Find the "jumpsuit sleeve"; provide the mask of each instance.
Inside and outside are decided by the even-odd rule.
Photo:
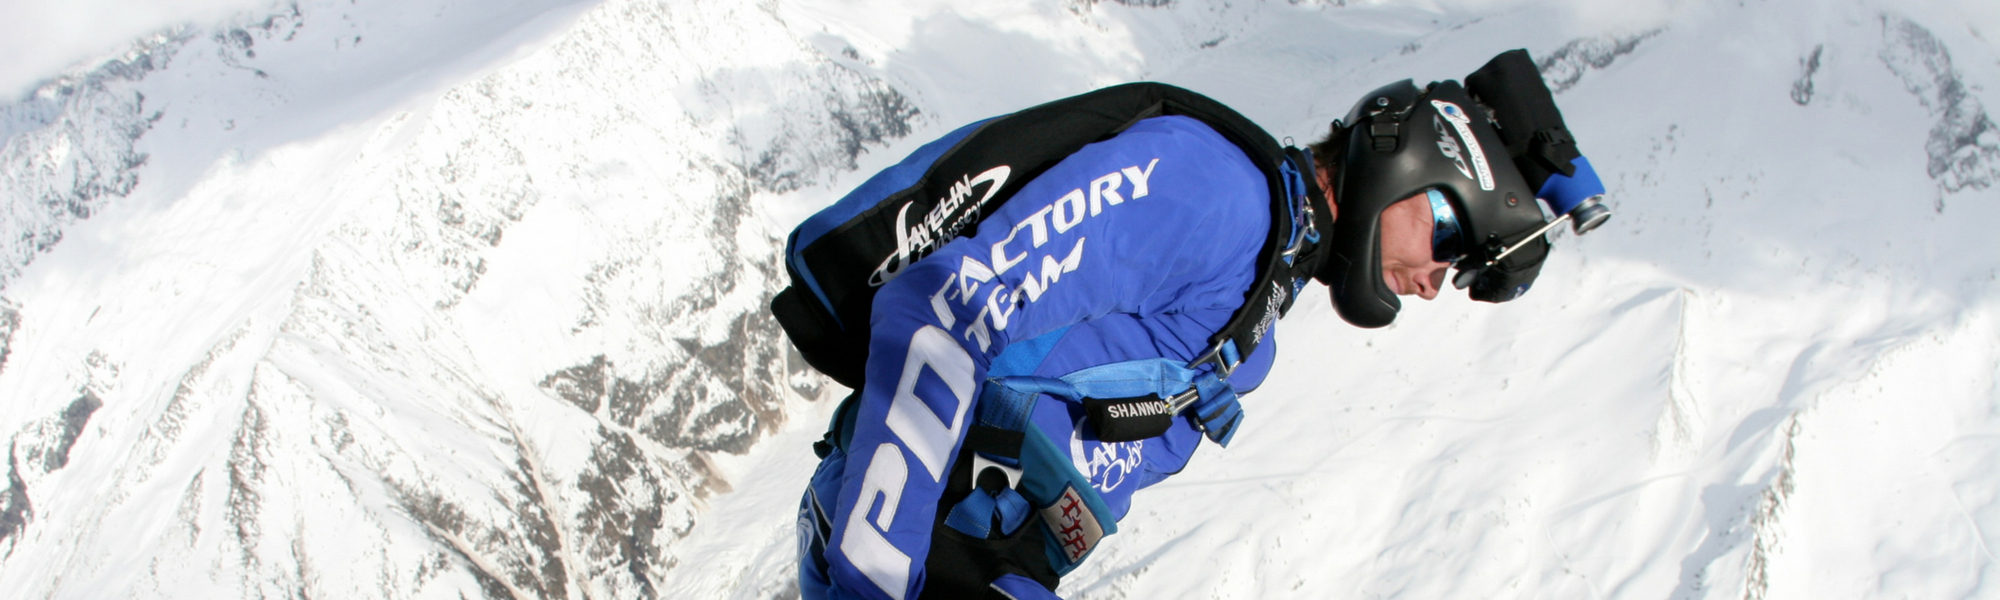
[[[1158,117],[1139,122],[1113,139],[1090,145],[1041,174],[980,224],[975,235],[954,240],[906,269],[878,291],[872,310],[870,351],[840,487],[830,515],[832,530],[825,552],[832,597],[912,598],[923,588],[925,559],[947,474],[974,419],[976,398],[993,359],[1011,343],[1112,313],[1153,314],[1234,309],[1255,277],[1256,258],[1269,228],[1269,200],[1264,176],[1237,148],[1199,122],[1182,117]]]

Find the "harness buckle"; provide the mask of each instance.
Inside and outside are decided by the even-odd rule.
[[[999,489],[1013,489],[1019,486],[1023,479],[1023,471],[1021,467],[1007,464],[987,458],[983,453],[974,452],[972,458],[972,480],[975,487],[980,487],[981,479],[990,469],[996,471],[1002,479],[1003,484]]]
[[[1232,339],[1225,338],[1197,357],[1186,366],[1190,369],[1196,369],[1203,364],[1210,364],[1218,377],[1226,380],[1243,361]]]
[[[1200,398],[1198,387],[1191,385],[1187,390],[1171,397],[1166,400],[1171,414],[1180,414],[1184,409],[1198,401]]]
[[[1284,179],[1292,222],[1292,231],[1285,247],[1280,254],[1289,265],[1307,243],[1317,243],[1321,237],[1316,227],[1315,210],[1312,205],[1310,188],[1306,178],[1312,175],[1310,164],[1303,168],[1295,164],[1290,156],[1280,164],[1281,175]],[[1310,150],[1300,150],[1300,156],[1309,163],[1311,156]]]

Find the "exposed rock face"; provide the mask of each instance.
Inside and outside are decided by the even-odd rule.
[[[137,49],[82,76],[62,78],[49,83],[18,103],[0,106],[0,291],[29,263],[62,240],[65,228],[76,220],[86,219],[110,202],[130,194],[139,182],[138,172],[150,158],[137,144],[164,116],[158,108],[150,108],[139,82],[169,65],[188,40],[186,36],[167,35],[142,43]]]
[[[1938,119],[1931,130],[1926,147],[1929,174],[1946,193],[1968,189],[1986,189],[2000,179],[2000,130],[1954,66],[1948,49],[1931,31],[1912,21],[1885,15],[1882,22],[1885,45],[1879,56],[1883,63],[1902,80],[1907,90]]]
[[[69,465],[71,452],[91,418],[103,405],[96,388],[87,387],[60,412],[33,422],[26,428],[14,434],[9,441],[4,487],[0,487],[0,557],[11,553],[14,546],[11,539],[25,531],[34,519],[34,503],[30,493],[30,482],[39,481]],[[93,359],[102,360],[100,356],[93,355]]]
[[[1560,94],[1578,83],[1590,70],[1607,68],[1619,59],[1634,52],[1640,44],[1664,31],[1660,28],[1629,36],[1611,36],[1573,40],[1554,51],[1538,57],[1538,67],[1552,93]]]
[[[257,316],[238,322],[161,391],[120,379],[118,362],[100,354],[75,369],[86,383],[66,407],[11,433],[0,491],[0,557],[62,535],[90,548],[122,535],[81,514],[48,523],[58,490],[104,486],[106,514],[154,511],[167,526],[137,552],[136,590],[218,590],[223,596],[370,597],[446,594],[508,598],[652,598],[675,567],[662,551],[693,527],[704,497],[730,486],[710,464],[710,454],[743,452],[816,394],[820,380],[796,359],[763,306],[781,283],[779,234],[764,225],[765,200],[852,170],[863,153],[910,132],[920,110],[893,86],[815,49],[766,7],[618,1],[592,6],[537,51],[438,94],[433,104],[386,118],[333,189],[295,189],[254,201],[304,206],[324,196],[330,220],[302,245],[296,279]],[[385,40],[346,29],[358,9],[330,1],[294,4],[278,15],[212,31],[181,31],[0,111],[5,134],[0,289],[74,224],[133,192],[148,161],[139,141],[158,125],[203,123],[192,88],[239,89],[279,116],[312,76],[295,57],[334,47],[351,61]],[[530,324],[491,316],[525,280],[568,299]],[[539,264],[528,249],[550,247],[550,222],[587,222],[590,234],[567,240],[578,256],[571,270]],[[554,326],[549,348],[493,352],[478,345],[497,328]],[[105,481],[62,480],[73,451],[98,438],[92,462],[114,465]],[[0,300],[0,370],[20,322],[20,306]],[[101,429],[91,417],[113,402],[132,423]],[[770,59],[752,70],[715,57],[753,52]],[[63,596],[56,577],[22,592],[27,597]],[[218,131],[240,131],[274,121],[216,119]],[[531,370],[493,371],[522,354],[540,354]],[[177,501],[160,504],[134,493],[171,488]],[[164,71],[201,85],[152,83]],[[496,276],[515,282],[505,291],[487,289]]]
[[[19,308],[4,297],[0,297],[0,372],[4,372],[7,360],[11,352],[10,348],[14,333],[18,330],[20,323],[20,317]]]

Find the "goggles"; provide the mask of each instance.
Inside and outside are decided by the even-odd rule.
[[[1433,188],[1426,191],[1432,212],[1434,226],[1432,244],[1434,260],[1455,265],[1468,255],[1468,245],[1465,241],[1462,229],[1458,221],[1456,213],[1440,190]]]

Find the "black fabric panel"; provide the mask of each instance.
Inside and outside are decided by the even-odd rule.
[[[1099,442],[1127,442],[1153,438],[1165,433],[1173,424],[1174,413],[1164,400],[1153,394],[1144,397],[1122,398],[1084,398],[1083,404],[1088,420],[1094,428]]]
[[[832,377],[839,383],[852,389],[859,389],[865,364],[865,337],[860,340],[864,350],[861,354],[849,351],[855,343],[801,287],[795,285],[781,290],[771,301],[770,310],[803,358],[815,369]]]
[[[1025,434],[1020,431],[1014,431],[983,425],[975,425],[968,433],[963,446],[967,450],[986,453],[993,456],[1015,458],[1020,457],[1020,449],[1025,439]]]
[[[1548,88],[1526,49],[1515,49],[1500,54],[1465,79],[1465,88],[1492,112],[1506,148],[1532,190],[1537,190],[1554,173],[1573,174],[1572,160],[1580,155]]]

